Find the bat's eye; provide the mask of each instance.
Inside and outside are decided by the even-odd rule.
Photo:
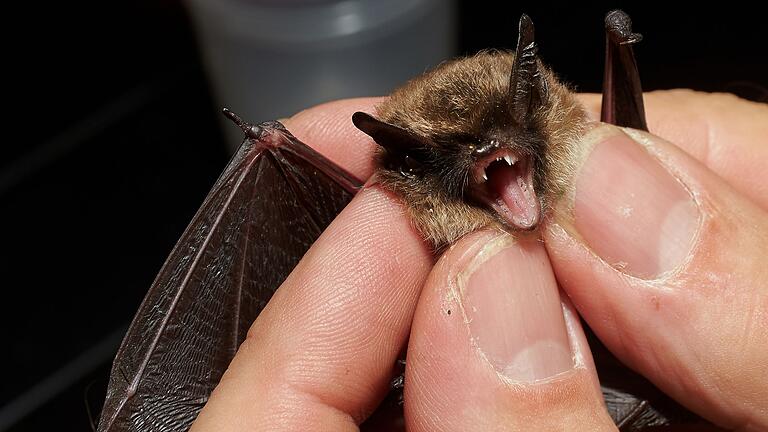
[[[422,171],[423,167],[422,163],[410,156],[406,155],[405,156],[400,167],[400,172],[403,176],[410,177],[420,174]]]

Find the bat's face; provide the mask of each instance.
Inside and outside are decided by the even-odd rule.
[[[569,91],[557,81],[551,73],[534,59],[533,80],[529,79],[530,92],[517,99],[514,84],[515,54],[503,52],[485,52],[473,57],[444,64],[398,90],[377,109],[377,119],[361,113],[354,116],[355,123],[382,146],[377,158],[377,177],[380,183],[400,196],[408,205],[416,226],[437,249],[471,231],[486,225],[496,225],[508,231],[522,231],[535,229],[554,198],[564,190],[563,182],[570,170],[573,148],[586,123],[584,112]]]
[[[496,215],[500,222],[515,229],[525,230],[534,228],[540,219],[543,169],[543,160],[537,156],[544,153],[547,143],[538,127],[524,128],[511,122],[505,106],[491,102],[466,108],[476,111],[469,121],[478,120],[478,124],[469,125],[457,134],[453,127],[439,129],[440,122],[431,123],[431,133],[403,151],[385,149],[379,153],[379,178],[388,180],[398,190],[407,190],[406,198],[415,194],[436,195],[455,203],[462,203],[484,209]],[[431,110],[430,114],[446,114]]]

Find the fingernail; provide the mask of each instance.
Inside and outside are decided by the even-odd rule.
[[[473,344],[498,373],[513,381],[520,382],[531,382],[549,378],[566,371],[573,369],[574,365],[557,285],[542,243],[535,241],[516,241],[507,235],[503,235],[484,246],[459,276],[462,302]]]
[[[689,253],[700,218],[697,204],[686,188],[655,158],[641,145],[621,130],[611,126],[603,126],[587,134],[585,143],[596,142],[577,175],[573,211],[573,224],[580,235],[595,253],[608,263],[627,274],[644,279],[654,279],[680,265]]]

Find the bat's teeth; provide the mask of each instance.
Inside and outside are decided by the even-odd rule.
[[[513,164],[512,159],[510,155],[506,155],[505,154],[504,159],[510,167]]]
[[[483,181],[487,181],[488,180],[487,173],[486,175],[485,170],[482,175]]]

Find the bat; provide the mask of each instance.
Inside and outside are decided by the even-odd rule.
[[[258,313],[312,244],[361,187],[362,182],[293,137],[278,121],[253,126],[225,109],[225,114],[242,129],[246,137],[164,264],[139,309],[115,357],[98,431],[187,431],[221,377]],[[516,52],[487,51],[468,58],[446,63],[395,91],[372,115],[355,112],[352,122],[379,143],[375,174],[378,182],[401,198],[416,227],[437,252],[466,233],[490,225],[515,233],[534,231],[564,189],[579,137],[587,125],[585,112],[569,89],[538,59],[532,20],[522,15]],[[667,398],[645,380],[624,367],[594,339],[591,343],[609,413],[623,432],[668,425],[704,422]],[[640,40],[626,14],[615,10],[606,16],[606,59],[602,119],[618,125],[647,129],[639,78],[631,45]],[[382,404],[388,415],[399,412]]]
[[[538,60],[533,22],[524,14],[520,21],[517,52],[484,51],[472,57],[445,63],[397,90],[377,108],[377,118],[361,112],[353,114],[353,123],[379,145],[375,177],[381,185],[402,197],[417,228],[437,251],[480,227],[493,226],[513,232],[534,230],[551,205],[566,189],[580,140],[588,124],[586,112],[569,89],[558,81],[552,72]],[[603,119],[611,123],[646,130],[639,79],[618,79],[614,76],[638,77],[631,46],[641,38],[633,32],[626,14],[614,12],[607,16],[609,40],[607,48],[606,85]]]

